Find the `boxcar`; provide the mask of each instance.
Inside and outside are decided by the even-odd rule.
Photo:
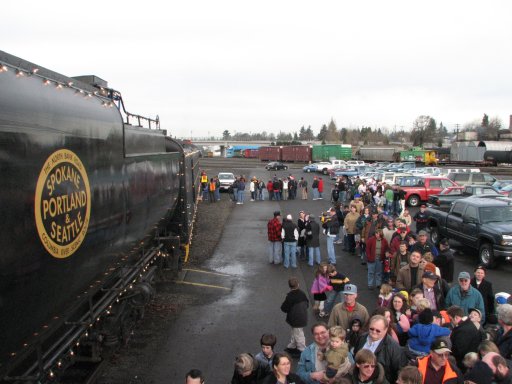
[[[312,146],[308,145],[294,145],[292,146],[283,146],[282,151],[282,161],[289,162],[310,162],[312,159]]]
[[[258,155],[260,160],[263,161],[280,161],[282,160],[281,155],[282,157],[282,147],[278,146],[264,146],[259,148],[259,152]]]
[[[352,146],[345,144],[326,144],[322,145],[314,145],[312,148],[312,162],[323,161],[329,161],[335,159],[348,160],[352,158]]]

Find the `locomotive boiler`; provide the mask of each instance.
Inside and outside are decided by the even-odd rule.
[[[107,87],[106,82],[94,76],[70,78],[0,51],[0,194],[1,198],[0,239],[0,380],[12,382],[17,380],[42,382],[56,378],[64,368],[79,360],[101,360],[101,349],[120,342],[126,335],[127,323],[133,320],[152,293],[151,283],[157,266],[177,266],[180,254],[189,242],[195,208],[199,150],[172,139],[160,127],[158,119],[150,119],[127,112],[120,93]]]

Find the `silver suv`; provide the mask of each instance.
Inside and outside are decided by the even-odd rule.
[[[473,184],[482,185],[491,185],[497,180],[488,173],[478,172],[460,172],[458,173],[450,173],[448,176],[449,179],[462,186]]]

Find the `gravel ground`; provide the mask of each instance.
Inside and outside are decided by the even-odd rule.
[[[165,339],[165,331],[179,315],[184,308],[200,304],[211,299],[207,292],[200,294],[186,286],[172,283],[165,276],[156,285],[156,294],[146,310],[145,315],[140,321],[133,333],[129,344],[111,356],[103,373],[97,382],[101,384],[153,383],[148,374],[152,367],[152,358],[162,350]],[[220,202],[213,203],[199,202],[199,206],[194,227],[188,263],[184,267],[199,267],[212,255],[221,236],[226,222],[234,206],[230,200],[228,194],[222,193]]]

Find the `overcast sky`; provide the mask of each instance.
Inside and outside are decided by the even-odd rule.
[[[95,1],[82,2],[29,0],[21,3],[12,1],[1,4],[0,49],[68,76],[94,74],[108,81],[110,86],[122,92],[125,104],[130,112],[153,117],[159,115],[164,128],[177,137],[220,135],[226,129],[232,132],[294,132],[310,124],[315,133],[333,118],[339,128],[365,126],[409,129],[418,115],[429,115],[452,130],[455,126],[481,119],[484,113],[502,119],[505,128],[509,127],[509,116],[512,112],[512,1],[437,0],[299,1],[223,1],[125,1],[121,2]]]

